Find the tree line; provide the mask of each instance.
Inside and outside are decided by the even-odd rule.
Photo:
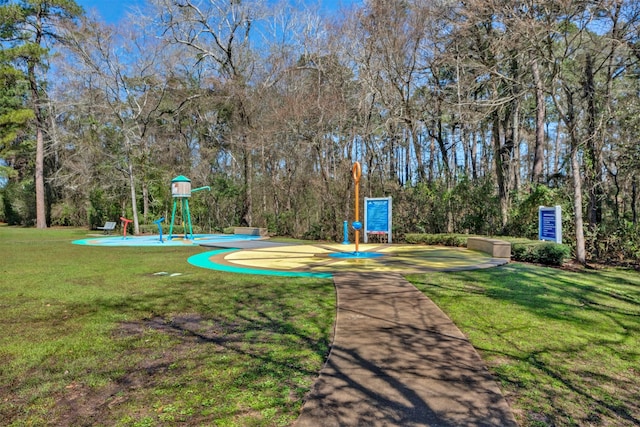
[[[211,185],[212,192],[195,194],[190,204],[195,224],[208,233],[236,225],[262,226],[277,234],[320,239],[340,239],[342,221],[353,218],[352,162],[362,163],[362,197],[393,196],[394,233],[469,233],[537,237],[537,206],[562,205],[564,240],[573,247],[577,261],[636,259],[640,251],[636,171],[640,160],[640,145],[635,141],[640,119],[638,72],[640,5],[634,1],[367,0],[330,13],[284,2],[201,0],[150,0],[116,27],[89,16],[72,0],[19,0],[0,4],[0,166],[4,222],[32,225],[98,225],[123,215],[134,218],[135,232],[171,210],[170,179],[185,174],[196,186]]]

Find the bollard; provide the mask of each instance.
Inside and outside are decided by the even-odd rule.
[[[163,242],[162,226],[161,224],[165,219],[166,218],[162,217],[157,220],[153,222],[157,225],[159,233],[159,239],[162,244]]]
[[[348,231],[348,221],[344,221],[343,224],[343,232],[344,238],[342,244],[347,245],[351,242],[349,242]]]

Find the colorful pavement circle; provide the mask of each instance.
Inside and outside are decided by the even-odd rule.
[[[383,272],[407,274],[437,271],[455,271],[494,267],[507,263],[507,259],[492,258],[486,254],[461,248],[410,245],[360,244],[357,253],[354,244],[319,244],[315,245],[299,245],[264,247],[241,249],[220,249],[195,255],[188,259],[189,263],[198,267],[236,273],[287,276],[329,278],[335,273],[346,272]]]

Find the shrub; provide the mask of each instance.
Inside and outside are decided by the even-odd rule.
[[[570,249],[565,245],[548,242],[537,245],[537,250],[536,252],[538,261],[537,262],[542,264],[549,265],[562,265],[566,259],[570,256]]]
[[[570,250],[568,246],[550,242],[534,242],[520,243],[512,243],[512,258],[517,261],[526,262],[537,263],[545,265],[553,265],[558,266],[563,264],[566,259],[570,256]]]
[[[413,244],[438,245],[460,247],[466,246],[467,238],[468,236],[464,235],[446,234],[426,234],[410,233],[405,235],[405,242]]]

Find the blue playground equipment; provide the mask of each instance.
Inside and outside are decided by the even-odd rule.
[[[164,222],[165,219],[166,218],[162,217],[158,219],[153,222],[157,225],[159,233],[159,239],[162,244],[163,242],[163,232],[161,223]]]
[[[348,233],[349,235],[348,228],[348,221],[345,220],[343,223],[343,236],[344,236],[342,244],[347,245],[350,243]]]

